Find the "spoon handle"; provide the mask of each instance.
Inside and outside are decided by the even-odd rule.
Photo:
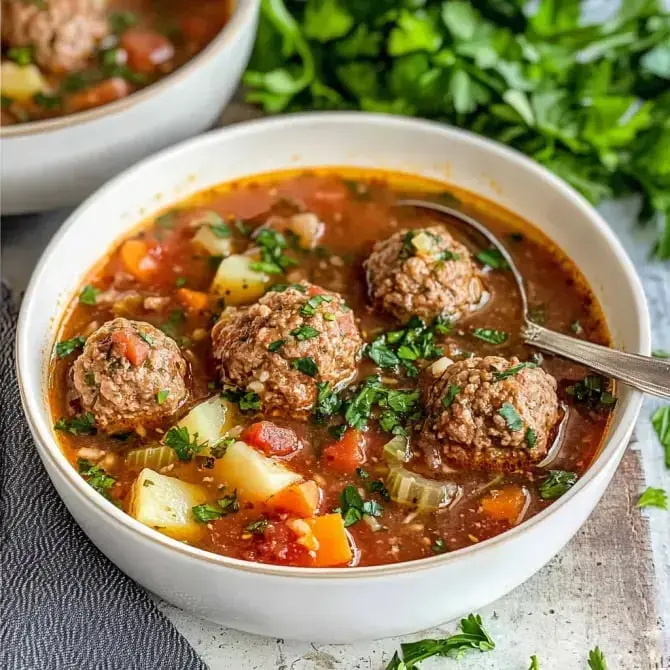
[[[529,322],[521,332],[526,342],[536,347],[582,364],[606,376],[613,378],[644,392],[670,400],[670,362],[656,359],[646,356],[619,351],[552,331]]]

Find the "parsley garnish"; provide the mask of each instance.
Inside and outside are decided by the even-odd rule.
[[[271,342],[267,347],[268,351],[273,352],[277,352],[286,342],[286,340],[282,339]]]
[[[484,264],[494,269],[502,269],[504,270],[509,269],[509,264],[500,251],[496,248],[491,247],[476,254],[477,259]]]
[[[578,478],[577,474],[570,472],[558,470],[551,470],[543,481],[539,488],[540,496],[545,500],[555,500],[564,494],[576,483]]]
[[[523,422],[515,407],[510,402],[505,402],[498,411],[498,414],[504,418],[507,426],[511,431],[520,431],[523,427]]]
[[[378,494],[386,503],[391,501],[390,495],[383,481],[379,479],[370,479],[369,473],[362,468],[358,467],[356,470],[357,475],[364,481],[364,486],[367,491],[372,494]]]
[[[130,27],[134,25],[138,22],[138,17],[134,12],[128,11],[116,11],[118,12],[113,12],[108,15],[108,19],[111,30],[118,35],[122,33]]]
[[[441,538],[437,538],[430,547],[433,553],[437,554],[446,553],[447,549],[445,541]]]
[[[285,238],[280,232],[267,228],[259,230],[255,240],[261,251],[261,261],[250,263],[251,269],[269,274],[282,274],[284,270],[297,264],[296,260],[285,255],[284,251],[287,247],[287,243]]]
[[[526,443],[530,449],[534,448],[537,441],[537,437],[535,432],[533,428],[528,427],[525,434],[525,439]]]
[[[219,519],[229,514],[239,511],[239,503],[236,490],[231,495],[224,496],[216,501],[216,504],[203,504],[192,507],[192,512],[196,521],[204,523]]]
[[[59,95],[49,95],[42,93],[37,92],[33,96],[33,101],[38,105],[48,110],[55,110],[60,109],[63,103],[62,97]]]
[[[14,103],[14,99],[10,97],[3,94],[1,94],[0,97],[1,105],[2,109],[8,109]]]
[[[364,501],[355,486],[347,485],[340,494],[340,512],[343,518],[345,527],[349,527],[361,520],[365,515],[369,516],[378,517],[382,516],[383,512],[382,506],[378,503],[374,501]]]
[[[175,286],[176,284],[177,288],[181,288],[187,285],[188,281],[186,277],[180,276],[181,277],[177,277],[175,281]]]
[[[638,501],[637,506],[638,508],[655,507],[667,510],[668,508],[668,496],[665,490],[661,488],[648,487],[641,495]]]
[[[670,469],[670,405],[667,405],[656,410],[651,419],[652,425],[665,452],[665,467]]]
[[[209,453],[212,458],[218,459],[223,457],[227,451],[228,447],[235,443],[235,438],[224,438],[215,444],[210,446]]]
[[[331,390],[327,382],[317,382],[317,400],[313,412],[314,419],[318,422],[321,422],[332,416],[340,410],[341,405],[341,401],[336,391]]]
[[[231,236],[231,231],[228,225],[222,222],[215,224],[209,224],[209,227],[216,237],[223,239],[227,238]]]
[[[443,398],[442,403],[445,408],[449,408],[452,404],[457,395],[462,391],[461,387],[455,384],[449,384],[447,392]]]
[[[261,401],[260,396],[256,393],[229,389],[223,391],[221,395],[231,402],[238,404],[241,411],[260,410],[261,406]]]
[[[584,404],[593,409],[609,411],[616,405],[616,399],[609,390],[610,382],[606,379],[597,375],[587,375],[585,378],[566,388],[567,395],[573,397],[576,402]]]
[[[571,327],[572,332],[578,335],[583,333],[583,328],[579,320],[574,320],[571,324],[570,329]]]
[[[91,285],[85,285],[82,290],[79,296],[79,302],[84,304],[91,305],[95,305],[97,296],[101,291],[95,287]]]
[[[304,324],[290,331],[290,334],[294,337],[299,341],[307,340],[318,336],[321,332],[310,326]]]
[[[114,477],[108,474],[99,466],[93,464],[88,460],[79,458],[77,462],[79,472],[91,487],[108,500],[112,501],[110,490],[116,481]]]
[[[160,389],[156,394],[156,400],[158,405],[162,405],[165,401],[169,395],[169,390],[164,389]]]
[[[422,661],[435,656],[458,657],[466,651],[472,649],[482,652],[491,651],[495,648],[495,644],[483,627],[481,616],[470,614],[466,619],[462,619],[460,623],[461,633],[442,639],[427,639],[411,643],[401,644],[401,656],[396,653],[385,670],[413,670]]]
[[[278,283],[271,286],[268,290],[268,292],[284,292],[290,288],[304,294],[307,290],[305,286],[301,284],[295,283],[291,284],[285,283]]]
[[[319,305],[323,303],[331,303],[334,297],[326,295],[318,294],[308,299],[301,309],[299,313],[303,316],[308,317],[314,316]]]
[[[505,331],[483,328],[474,328],[472,331],[472,335],[478,339],[491,344],[498,345],[502,344],[507,341],[508,335]]]
[[[207,446],[207,442],[198,443],[197,439],[198,437],[197,432],[192,439],[186,426],[181,427],[173,427],[167,433],[164,441],[166,445],[174,449],[179,459],[185,462],[191,461],[194,456]]]
[[[590,670],[607,670],[607,666],[606,661],[604,655],[601,650],[597,646],[589,652],[588,662]]]
[[[244,529],[252,534],[263,535],[269,523],[268,519],[260,519],[250,523]]]
[[[493,381],[497,382],[512,376],[516,375],[524,369],[529,368],[536,368],[537,364],[530,362],[523,362],[504,371],[495,371],[493,375]]]
[[[7,50],[7,57],[19,65],[24,66],[31,64],[33,61],[33,46],[24,46],[22,47],[12,47]]]
[[[168,317],[168,321],[159,325],[160,330],[168,336],[176,341],[179,341],[180,329],[185,321],[185,313],[183,309],[176,309],[171,311]]]
[[[291,366],[301,372],[311,377],[315,377],[318,373],[318,367],[316,363],[312,357],[304,357],[291,360]]]
[[[78,415],[70,419],[62,418],[58,419],[54,426],[55,429],[64,432],[68,432],[74,435],[91,435],[96,433],[97,431],[93,414],[89,412],[83,413],[85,414]]]
[[[56,354],[59,359],[65,358],[76,350],[81,348],[84,346],[86,339],[81,336],[76,336],[76,337],[56,343]]]

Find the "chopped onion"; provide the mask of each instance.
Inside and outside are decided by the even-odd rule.
[[[386,485],[391,498],[396,502],[407,505],[414,506],[421,510],[434,510],[443,508],[451,505],[459,499],[462,493],[461,487],[453,482],[448,482],[432,480],[412,472],[397,464],[392,466],[386,481]]]
[[[370,515],[364,515],[363,520],[369,527],[373,532],[377,532],[384,529],[381,523],[374,517]]]
[[[383,454],[389,465],[399,461],[405,463],[411,460],[411,452],[409,446],[409,440],[406,436],[397,435],[384,445]]]

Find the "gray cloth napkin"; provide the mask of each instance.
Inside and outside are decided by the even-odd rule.
[[[0,548],[1,552],[0,637],[0,668],[8,670],[154,670],[199,670],[207,668],[187,642],[160,612],[144,590],[120,571],[90,542],[70,515],[51,484],[38,456],[21,408],[14,368],[14,340],[18,309],[12,302],[7,288],[3,283],[0,313]]]

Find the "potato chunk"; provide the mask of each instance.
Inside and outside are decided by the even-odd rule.
[[[225,485],[230,489],[237,489],[239,496],[243,499],[253,502],[266,500],[283,489],[302,480],[302,476],[292,471],[280,462],[264,455],[244,442],[238,441],[229,447],[223,457],[216,460],[214,468],[214,476],[217,481]]]
[[[236,424],[236,407],[225,399],[217,395],[202,402],[193,408],[176,424],[177,428],[185,427],[188,431],[190,437],[194,438],[197,434],[198,443],[207,442],[209,446],[216,444]],[[209,450],[205,449],[199,454],[205,456],[209,455]]]
[[[203,249],[208,253],[214,256],[229,256],[232,252],[232,242],[230,237],[223,237],[215,232],[217,230],[208,225],[202,225],[192,239],[193,244]]]
[[[39,69],[33,64],[22,66],[12,62],[2,62],[0,69],[0,83],[2,95],[21,101],[30,99],[34,94],[47,91],[47,82],[41,74]]]
[[[241,255],[231,255],[221,261],[211,287],[212,292],[222,296],[228,305],[238,305],[253,302],[264,294],[270,283],[270,278],[265,274],[252,269],[251,264],[255,261],[252,257]]]
[[[140,473],[132,486],[129,513],[136,520],[177,540],[193,542],[198,540],[204,532],[203,526],[194,520],[191,507],[207,502],[207,493],[203,487],[160,474],[145,467]]]

